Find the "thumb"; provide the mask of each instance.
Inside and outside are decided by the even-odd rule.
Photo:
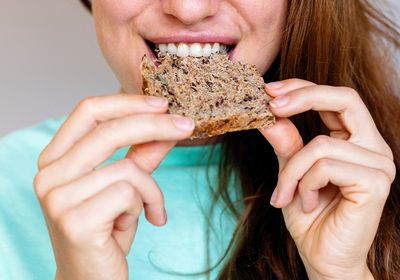
[[[277,156],[279,164],[279,174],[285,166],[288,160],[297,152],[304,146],[303,141],[301,137],[299,132],[293,123],[287,118],[277,118],[276,123],[271,127],[260,129],[259,130],[270,144],[273,148],[275,153]]]
[[[131,146],[128,152],[125,157],[130,159],[134,161],[137,165],[139,167],[145,171],[151,173],[158,167],[161,162],[172,148],[176,145],[177,141],[154,141]]]

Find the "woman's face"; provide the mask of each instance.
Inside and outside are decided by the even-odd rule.
[[[185,43],[189,47],[194,43],[200,43],[203,48],[208,42],[212,46],[216,43],[233,46],[233,50],[229,54],[230,59],[254,64],[261,73],[265,73],[274,60],[279,51],[282,33],[286,16],[286,0],[93,0],[93,12],[97,35],[100,46],[104,55],[120,82],[124,92],[139,92],[141,87],[140,62],[144,54],[151,54],[152,45],[146,42],[151,42],[155,44],[174,44],[178,47],[180,43]],[[187,48],[183,44],[181,48]]]

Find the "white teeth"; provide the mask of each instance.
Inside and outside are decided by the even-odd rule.
[[[212,47],[212,53],[216,53],[220,51],[220,44],[218,43],[214,43]]]
[[[168,53],[172,54],[176,54],[177,53],[177,49],[175,45],[176,44],[170,43],[169,42],[167,49]]]
[[[212,51],[211,45],[207,43],[203,48],[203,56],[207,57],[211,55]]]
[[[217,43],[194,43],[190,44],[182,43],[170,43],[166,44],[160,44],[156,45],[156,49],[158,49],[160,53],[167,53],[181,57],[185,57],[189,56],[196,57],[203,57],[201,56],[207,57],[215,53],[221,53],[226,54],[228,50],[228,46],[223,44]]]
[[[197,57],[199,57],[203,56],[203,50],[201,44],[197,43],[195,43],[190,46],[190,56]]]
[[[178,46],[176,55],[180,57],[185,57],[189,56],[190,50],[189,46],[187,44],[181,43]]]
[[[165,53],[166,53],[168,49],[168,45],[166,44],[160,44],[158,47],[160,52]]]

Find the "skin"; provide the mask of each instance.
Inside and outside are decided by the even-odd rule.
[[[166,224],[163,195],[151,174],[174,145],[196,145],[205,143],[184,140],[193,132],[193,122],[189,119],[166,114],[167,102],[162,99],[151,99],[140,94],[141,82],[139,71],[140,58],[147,50],[142,36],[158,36],[162,33],[172,34],[178,30],[212,30],[218,26],[223,30],[230,30],[239,39],[234,59],[254,64],[262,74],[266,71],[278,53],[281,33],[285,16],[285,1],[255,0],[249,6],[248,1],[231,0],[189,1],[168,0],[160,1],[94,0],[94,18],[99,44],[106,59],[121,83],[121,93],[87,98],[79,103],[39,157],[39,170],[34,179],[35,192],[41,204],[48,226],[57,265],[56,279],[128,279],[126,256],[129,252],[137,229],[137,220],[143,208],[148,222],[158,226]],[[375,234],[390,187],[395,175],[392,152],[377,130],[369,113],[356,92],[348,88],[319,86],[306,81],[293,79],[266,86],[266,92],[275,98],[270,109],[279,117],[275,126],[260,131],[275,149],[279,162],[279,181],[271,201],[274,206],[282,209],[287,227],[295,241],[310,279],[373,279],[366,264],[367,254]],[[318,110],[323,121],[332,132],[330,136],[319,136],[305,147],[298,131],[287,117],[310,110]],[[125,145],[132,145],[126,158],[97,169],[114,151]]]

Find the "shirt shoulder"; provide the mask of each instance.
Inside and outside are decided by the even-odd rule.
[[[0,253],[0,274],[7,279],[49,279],[54,276],[55,267],[49,238],[47,234],[45,222],[42,216],[40,206],[34,193],[33,184],[33,179],[37,171],[37,160],[41,152],[51,140],[66,117],[49,119],[29,127],[18,130],[0,138]],[[44,268],[43,263],[49,264]]]
[[[0,165],[2,168],[1,174],[6,174],[13,169],[22,165],[28,164],[31,166],[32,161],[36,161],[41,152],[51,140],[65,119],[65,116],[62,117],[49,119],[28,127],[14,131],[0,138]]]
[[[37,163],[38,158],[41,152],[51,140],[64,119],[64,117],[59,118],[49,119],[29,127],[17,130],[1,138],[0,139],[0,201],[10,201],[10,198],[14,198],[21,199],[33,194],[33,179],[38,170]]]

